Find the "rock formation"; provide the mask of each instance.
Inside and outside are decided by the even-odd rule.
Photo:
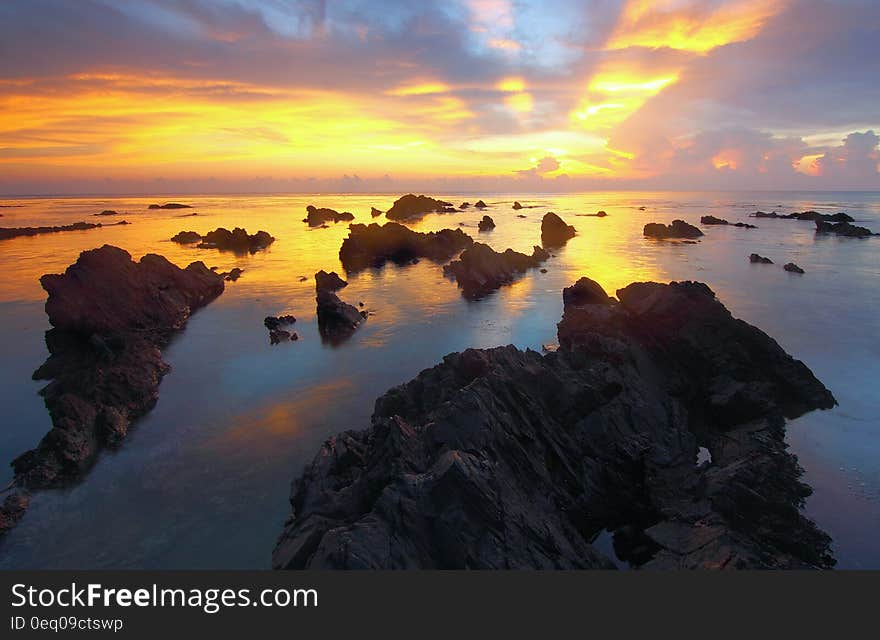
[[[338,212],[335,210],[327,208],[317,208],[312,205],[306,206],[307,216],[303,221],[307,223],[310,227],[319,227],[329,222],[338,222],[354,220],[354,215],[349,212]]]
[[[520,202],[516,201],[515,201],[512,208],[515,210],[519,210],[523,208]]]
[[[371,207],[371,217],[374,218],[379,217],[381,216],[383,212],[375,207]]]
[[[483,201],[482,200],[478,200],[475,204],[475,208],[482,209],[487,208],[488,205]]]
[[[176,203],[167,203],[162,205],[156,204],[151,204],[147,207],[152,210],[161,209],[181,209],[192,208],[192,206],[184,204]]]
[[[822,234],[829,233],[835,234],[840,236],[849,237],[863,238],[875,235],[868,228],[853,225],[846,221],[843,221],[835,224],[823,221],[816,221],[816,233]]]
[[[292,315],[283,315],[277,317],[271,316],[264,318],[264,325],[267,329],[269,333],[270,344],[275,345],[283,342],[299,340],[299,336],[294,331],[293,333],[281,328],[284,326],[288,326],[296,322],[296,318]]]
[[[104,210],[99,213],[93,214],[93,216],[113,216],[118,215],[118,212],[114,210]]]
[[[772,260],[766,257],[761,256],[756,253],[752,253],[749,258],[750,263],[755,264],[773,264]]]
[[[374,223],[369,225],[357,224],[350,225],[349,237],[344,240],[339,252],[339,257],[345,269],[350,272],[370,267],[379,267],[389,260],[399,264],[405,264],[419,258],[427,258],[440,261],[448,259],[473,243],[473,239],[459,229],[444,229],[437,232],[419,233],[399,224],[390,222],[382,226]]]
[[[805,272],[804,270],[794,263],[791,262],[784,265],[784,270],[790,272],[800,274],[804,274]]]
[[[454,212],[455,210],[451,203],[435,199],[422,195],[407,194],[398,199],[386,213],[386,219],[394,221],[406,221],[422,217],[428,213],[439,212]]]
[[[643,233],[645,237],[649,237],[657,239],[681,239],[679,238],[691,239],[698,238],[704,235],[698,228],[681,220],[674,220],[671,225],[665,225],[661,223],[649,223],[644,226]]]
[[[495,252],[490,246],[480,243],[476,243],[463,251],[459,259],[450,263],[444,267],[444,274],[455,278],[465,297],[474,299],[479,298],[504,285],[512,282],[521,274],[530,268],[535,268],[550,257],[549,253],[540,247],[535,246],[531,256],[508,249],[502,253]]]
[[[336,291],[347,286],[349,283],[342,279],[335,271],[328,273],[324,270],[320,270],[315,274],[316,286],[316,290],[327,289],[325,290]]]
[[[492,230],[496,226],[493,219],[489,215],[484,215],[480,222],[479,220],[478,227],[479,231],[483,232]]]
[[[236,227],[233,232],[221,227],[202,236],[194,231],[186,231],[180,232],[170,239],[171,241],[186,244],[199,243],[196,248],[205,249],[217,249],[223,251],[231,251],[241,254],[248,253],[252,254],[267,247],[276,239],[266,232],[261,230],[250,236],[245,229]]]
[[[94,223],[78,222],[67,225],[53,226],[6,228],[0,227],[0,240],[5,240],[25,236],[32,236],[42,234],[72,231],[80,231],[94,229],[109,226],[126,225],[130,224],[124,220],[116,223],[105,225],[101,223]]]
[[[798,212],[787,214],[779,214],[775,211],[768,213],[760,211],[751,214],[751,217],[775,219],[792,219],[804,221],[812,221],[817,222],[821,221],[832,222],[851,222],[855,220],[845,213],[841,212],[834,214],[824,214],[810,210],[812,211]]]
[[[323,340],[332,344],[340,344],[349,338],[368,315],[366,311],[359,311],[355,306],[341,301],[334,291],[337,283],[329,276],[334,275],[321,271],[315,274],[316,286],[316,296],[318,327]]]
[[[647,568],[827,568],[833,565],[828,537],[798,510],[810,489],[799,480],[802,471],[784,443],[784,418],[835,405],[834,398],[804,364],[790,357],[765,333],[731,316],[706,285],[695,283],[637,283],[617,292],[619,302],[607,297],[597,283],[581,280],[572,288],[559,329],[559,350],[543,355],[511,346],[449,354],[441,363],[379,397],[368,430],[344,432],[328,440],[292,487],[292,513],[273,552],[273,567],[293,569],[555,569],[614,568],[590,542],[601,530],[613,530],[616,553],[633,566]],[[696,465],[699,446],[711,451],[711,463]]]
[[[758,228],[755,225],[739,222],[732,224],[725,219],[721,219],[710,215],[701,217],[701,224],[706,225],[711,225],[732,226],[750,229]]]
[[[541,230],[541,234],[542,244],[546,247],[559,247],[565,244],[568,240],[576,235],[576,230],[574,226],[566,224],[558,215],[552,212],[548,212],[542,219]]]

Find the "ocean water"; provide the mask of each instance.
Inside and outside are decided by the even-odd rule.
[[[135,425],[121,449],[103,453],[92,471],[75,487],[36,494],[23,521],[0,541],[0,568],[266,568],[288,509],[289,486],[326,437],[346,429],[367,427],[375,398],[456,350],[511,344],[537,350],[552,342],[562,310],[561,289],[586,274],[611,292],[634,281],[695,279],[708,283],[733,314],[763,329],[808,366],[835,394],[841,406],[789,422],[788,439],[815,491],[806,504],[807,513],[832,535],[840,568],[880,568],[880,237],[863,240],[815,236],[813,223],[790,220],[748,220],[753,210],[848,212],[860,224],[880,232],[880,193],[702,193],[594,192],[581,194],[431,194],[455,202],[485,200],[498,227],[490,233],[477,232],[480,211],[429,215],[411,227],[425,231],[458,226],[495,248],[528,252],[540,240],[540,218],[551,209],[577,228],[578,234],[544,266],[480,301],[466,301],[436,263],[386,267],[353,274],[340,297],[352,303],[363,301],[371,315],[350,340],[337,346],[322,343],[316,327],[313,274],[320,269],[342,271],[337,254],[348,224],[310,230],[302,221],[307,203],[353,212],[357,222],[370,222],[370,206],[387,209],[398,195],[181,196],[3,199],[0,226],[68,224],[79,220],[113,222],[118,218],[91,216],[104,209],[118,210],[131,225],[0,241],[0,402],[3,408],[0,460],[7,461],[36,445],[51,424],[31,374],[47,357],[43,334],[48,327],[39,275],[62,272],[83,251],[108,243],[124,248],[136,258],[153,251],[182,266],[196,259],[225,270],[237,265],[246,271],[220,298],[196,314],[163,355],[174,369],[162,382],[157,407]],[[278,239],[268,250],[245,256],[178,245],[167,240],[180,230],[208,231],[220,226],[267,230]],[[707,226],[699,244],[657,242],[641,237],[644,223],[679,218],[695,223],[705,214],[758,224],[759,230]],[[264,316],[294,313],[299,342],[269,346]],[[192,210],[147,210],[149,202],[192,203]],[[747,259],[753,251],[772,258],[776,265],[751,265]],[[791,260],[806,270],[803,276],[781,270]],[[5,485],[13,475],[4,464],[0,480]],[[514,198],[530,208],[513,212]],[[603,209],[607,218],[581,217]]]

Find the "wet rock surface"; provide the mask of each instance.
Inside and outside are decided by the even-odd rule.
[[[754,225],[741,222],[731,223],[725,219],[718,218],[714,216],[709,215],[701,217],[701,224],[706,225],[732,226],[737,227],[751,229],[758,228]]]
[[[405,221],[419,218],[429,213],[440,212],[452,212],[456,211],[451,203],[422,195],[407,194],[395,201],[392,206],[386,213],[386,219],[394,221]]]
[[[390,222],[381,226],[375,223],[369,225],[357,224],[350,225],[349,237],[344,240],[339,252],[339,257],[345,269],[350,272],[372,267],[379,267],[389,260],[398,264],[405,264],[419,258],[426,258],[439,261],[448,259],[473,243],[473,239],[459,229],[444,229],[440,231],[424,233],[416,232],[400,224]]]
[[[865,238],[874,235],[870,230],[864,227],[853,225],[845,221],[837,223],[833,223],[821,221],[816,221],[816,233],[821,234],[832,234],[847,237]]]
[[[478,226],[479,231],[484,232],[489,231],[495,228],[495,223],[493,219],[488,215],[484,215],[482,219],[479,221]]]
[[[806,272],[796,264],[792,262],[785,264],[783,268],[785,271],[799,274],[803,274]]]
[[[81,231],[94,229],[108,226],[127,225],[130,223],[125,221],[109,224],[78,222],[67,225],[53,226],[5,228],[0,227],[0,240],[12,239],[12,238],[70,231]]]
[[[541,231],[542,244],[546,247],[559,247],[563,245],[570,239],[576,235],[576,230],[574,226],[566,224],[562,218],[553,212],[549,212],[542,218]]]
[[[766,257],[762,256],[756,253],[752,253],[749,257],[750,263],[755,264],[773,264],[772,260]]]
[[[349,212],[341,212],[328,208],[317,208],[311,204],[306,207],[307,217],[303,220],[311,227],[319,227],[329,222],[335,223],[354,220],[354,215]]]
[[[296,318],[292,315],[283,315],[278,317],[271,316],[264,318],[264,325],[267,329],[271,346],[282,342],[295,341],[299,339],[297,332],[290,332],[282,328],[296,323]]]
[[[325,290],[336,291],[347,286],[349,283],[342,279],[335,271],[328,273],[324,270],[320,270],[315,274],[316,286],[316,290],[327,289]]]
[[[221,227],[204,235],[191,231],[178,232],[170,241],[185,244],[199,243],[196,248],[203,249],[217,249],[223,251],[230,251],[240,254],[255,253],[266,248],[274,242],[275,238],[268,233],[261,230],[250,236],[245,229],[237,227],[230,231],[225,228]]]
[[[48,293],[46,312],[52,327],[45,335],[50,357],[34,374],[34,379],[51,381],[41,391],[54,425],[36,447],[12,461],[17,487],[33,490],[65,486],[81,477],[92,465],[100,449],[116,446],[125,438],[132,422],[152,409],[157,400],[160,381],[170,368],[162,359],[161,351],[174,334],[183,329],[191,313],[209,303],[224,291],[224,279],[197,261],[182,269],[157,254],[146,254],[137,263],[123,250],[109,245],[83,253],[62,275],[44,275],[39,282]]]
[[[341,300],[335,292],[337,283],[325,272],[321,271],[315,274],[317,315],[319,332],[323,340],[331,344],[340,344],[349,338],[355,331],[361,322],[367,318],[367,312],[360,310],[356,307]]]
[[[643,233],[645,237],[649,237],[657,239],[692,239],[702,237],[704,234],[696,227],[682,220],[674,220],[671,225],[667,225],[660,223],[649,223],[644,226]]]
[[[618,555],[637,568],[829,568],[834,562],[829,549],[830,539],[798,510],[810,489],[799,480],[802,471],[784,443],[784,418],[835,405],[834,398],[804,364],[790,357],[765,333],[731,316],[706,285],[695,283],[636,283],[617,292],[618,301],[606,296],[599,285],[584,278],[569,289],[556,352],[543,355],[511,346],[449,354],[441,363],[378,398],[368,430],[343,432],[327,441],[292,488],[292,513],[273,553],[273,567],[290,569],[513,568],[613,568],[613,564],[589,543],[601,530],[612,530]],[[711,463],[696,464],[699,446],[711,451]]]
[[[461,254],[460,258],[444,266],[444,274],[455,278],[465,297],[474,299],[482,297],[504,285],[509,284],[528,269],[538,267],[551,256],[541,247],[535,247],[531,256],[508,249],[501,253],[495,251],[487,245],[480,243],[475,243]]]

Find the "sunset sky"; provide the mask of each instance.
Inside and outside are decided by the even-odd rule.
[[[850,0],[451,0],[440,2],[381,0],[5,0],[0,3],[0,192],[7,194],[229,191],[564,190],[632,188],[880,189],[880,2]]]

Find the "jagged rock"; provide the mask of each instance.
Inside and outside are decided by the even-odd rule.
[[[512,208],[515,210],[519,210],[523,208],[521,204],[517,201],[515,201]]]
[[[464,210],[470,207],[472,205],[468,202],[463,202],[459,207],[460,210]]]
[[[428,213],[437,212],[447,212],[454,211],[451,203],[435,199],[422,195],[407,194],[398,199],[386,213],[386,219],[394,221],[405,221],[421,217]]]
[[[732,317],[707,286],[699,283],[636,283],[617,292],[620,303],[608,297],[596,283],[580,282],[574,287],[591,295],[568,303],[559,326],[559,350],[543,355],[511,346],[449,354],[441,363],[379,397],[368,430],[345,432],[328,440],[292,487],[292,513],[273,553],[273,567],[293,569],[536,569],[612,568],[612,564],[589,543],[601,530],[614,530],[617,554],[634,565],[649,568],[823,568],[833,566],[829,538],[798,510],[810,489],[799,480],[802,471],[784,443],[784,418],[834,405],[834,398],[803,364],[793,359],[762,331]],[[711,464],[695,465],[700,445],[711,451]]]
[[[182,270],[161,256],[149,253],[136,262],[124,250],[108,245],[83,253],[62,275],[45,275],[39,280],[48,294],[46,312],[53,327],[45,334],[50,357],[34,374],[34,379],[52,381],[41,391],[54,426],[35,448],[12,461],[17,485],[30,489],[60,487],[79,478],[92,465],[99,450],[122,442],[132,421],[148,412],[157,400],[159,383],[170,367],[161,359],[161,350],[175,333],[183,328],[192,312],[208,304],[224,291],[224,280],[199,261]]]
[[[549,212],[542,218],[541,231],[542,244],[546,247],[559,247],[565,244],[568,240],[576,235],[576,230],[574,226],[566,224],[558,215],[552,212]]]
[[[681,220],[674,220],[671,225],[665,225],[661,223],[650,223],[645,225],[643,232],[644,236],[657,239],[696,238],[700,237],[704,235],[698,228]]]
[[[94,229],[109,226],[126,225],[130,224],[124,220],[116,223],[110,224],[78,222],[67,225],[55,226],[28,227],[10,228],[0,228],[0,240],[5,240],[25,236],[32,236],[42,234],[72,231],[80,231]]]
[[[794,273],[803,274],[806,272],[804,270],[794,263],[786,263],[783,268],[786,271]]]
[[[399,224],[390,222],[382,226],[374,223],[369,225],[351,224],[349,237],[344,240],[339,252],[339,257],[345,269],[350,272],[374,266],[379,267],[389,260],[399,264],[407,264],[418,258],[427,258],[435,260],[446,260],[472,244],[474,240],[459,229],[444,229],[437,232],[419,233]]]
[[[489,231],[495,228],[496,225],[491,217],[485,214],[482,219],[478,224],[479,231]]]
[[[756,253],[752,253],[749,258],[750,263],[757,264],[755,263],[764,264],[773,264],[772,260],[766,257],[761,256]]]
[[[296,318],[292,315],[284,315],[276,317],[270,315],[264,319],[264,326],[270,331],[277,330],[281,327],[296,323]]]
[[[834,224],[822,221],[816,221],[816,233],[822,234],[827,233],[831,233],[842,236],[849,237],[863,238],[875,235],[868,228],[853,225],[846,221],[841,222]]]
[[[527,216],[522,214],[517,215],[517,217],[518,218],[524,219],[528,217]]]
[[[475,203],[474,207],[480,209],[487,208],[488,205],[483,201],[479,200]]]
[[[194,244],[202,241],[202,235],[193,231],[181,231],[171,238],[172,243],[173,242],[184,244]]]
[[[328,222],[337,222],[354,220],[354,215],[349,212],[338,212],[335,210],[327,208],[317,208],[312,205],[306,206],[307,216],[304,220],[311,227],[320,227],[324,225]]]
[[[167,203],[162,205],[156,204],[150,204],[147,209],[181,209],[192,208],[192,206],[184,204],[176,203]]]
[[[374,218],[381,216],[383,212],[375,207],[371,207],[371,217]]]
[[[533,254],[530,256],[508,249],[502,253],[495,252],[490,246],[480,243],[476,243],[463,251],[459,259],[450,263],[444,267],[444,274],[455,278],[465,297],[472,298],[479,298],[504,285],[512,282],[527,269],[537,267],[550,257],[549,253],[540,247],[534,247]]]
[[[349,338],[354,332],[362,321],[366,319],[368,315],[366,311],[360,311],[352,305],[341,301],[331,288],[322,288],[320,284],[327,283],[326,279],[319,279],[316,273],[316,295],[318,328],[323,340],[332,344],[339,344]]]
[[[201,249],[215,249],[232,251],[236,253],[253,253],[266,248],[274,242],[275,238],[266,232],[261,230],[250,236],[245,229],[236,227],[233,232],[221,227],[204,235],[197,247]]]
[[[0,506],[0,536],[1,536],[16,525],[24,515],[29,505],[30,495],[27,491],[18,490],[7,495]]]
[[[324,289],[334,291],[341,289],[347,286],[349,284],[345,280],[341,279],[335,271],[328,273],[323,270],[321,270],[315,274],[316,286],[316,290]]]
[[[217,275],[224,278],[224,280],[233,282],[238,280],[241,276],[244,271],[243,269],[236,267],[230,270],[229,272],[224,272]]]
[[[592,280],[586,277],[582,277],[572,285],[563,289],[563,298],[564,306],[581,306],[587,304],[611,304],[614,300],[609,297],[599,284]]]

